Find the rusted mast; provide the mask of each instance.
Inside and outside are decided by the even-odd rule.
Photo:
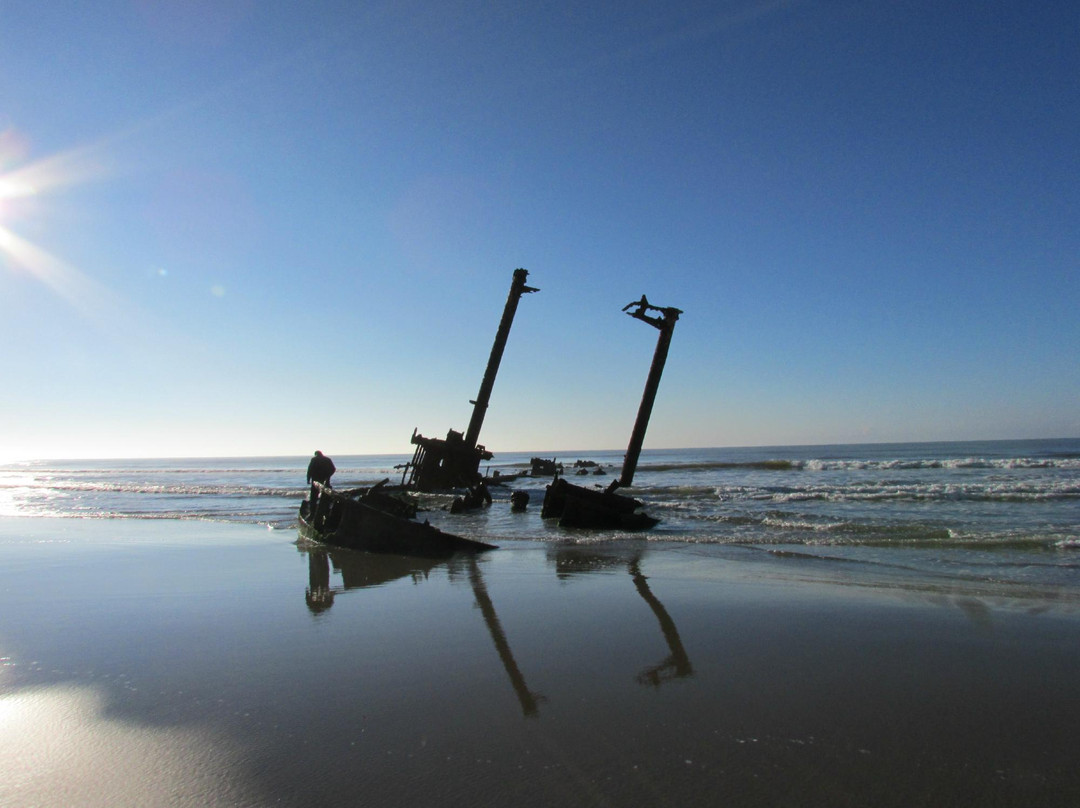
[[[476,448],[495,380],[520,297],[524,294],[540,290],[525,285],[528,274],[527,269],[519,268],[514,271],[512,284],[476,401],[469,401],[475,406],[465,436],[465,445],[470,448]]]
[[[514,278],[477,399],[471,402],[474,408],[466,436],[451,428],[444,439],[423,437],[415,429],[410,442],[417,447],[410,466],[408,486],[424,491],[474,485],[480,478],[479,463],[493,456],[477,441],[520,295],[539,290],[524,285],[528,272],[520,268],[514,271]]]
[[[640,300],[624,306],[623,311],[634,310],[627,312],[633,317],[651,325],[660,331],[657,345],[634,427],[625,457],[619,484],[629,487],[632,483],[660,380],[665,364],[675,323],[682,311],[673,307],[664,308],[650,305],[644,294]],[[651,310],[659,312],[662,316],[652,316],[646,313]]]

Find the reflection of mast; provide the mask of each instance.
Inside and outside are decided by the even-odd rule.
[[[523,712],[526,716],[537,716],[539,702],[546,700],[543,696],[530,691],[517,665],[487,590],[475,557],[470,557],[469,577],[477,604],[481,610],[497,651],[521,705]]]
[[[658,621],[670,653],[660,664],[646,668],[636,677],[640,683],[657,686],[673,679],[693,676],[693,668],[674,621],[658,598],[653,594],[640,567],[642,553],[640,549],[628,550],[624,547],[611,549],[595,545],[583,547],[567,545],[554,550],[556,573],[563,580],[573,575],[599,572],[620,568],[625,564],[639,595],[650,606]]]
[[[345,590],[378,586],[391,581],[411,576],[415,582],[425,579],[434,567],[447,563],[445,559],[427,559],[390,555],[366,554],[343,549],[328,550],[321,547],[299,548],[309,556],[309,581],[305,596],[308,608],[316,615],[333,606],[335,594],[342,590],[330,585],[331,561],[335,570],[341,572]],[[469,577],[476,602],[481,611],[495,647],[526,716],[537,716],[540,703],[546,700],[544,696],[530,691],[514,658],[508,641],[502,628],[475,557],[469,557]]]
[[[639,682],[657,687],[666,680],[692,676],[693,672],[691,663],[682,643],[675,624],[663,605],[650,590],[646,576],[641,572],[638,558],[634,558],[629,565],[629,570],[638,593],[647,602],[659,621],[661,629],[671,653],[662,663],[645,669],[638,677]]]

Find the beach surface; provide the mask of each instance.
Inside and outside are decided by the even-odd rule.
[[[755,548],[632,539],[600,543],[515,541],[480,557],[437,562],[362,554],[299,543],[293,530],[165,519],[14,518],[0,519],[0,806],[305,806],[310,805],[723,806],[1072,806],[1080,803],[1080,698],[1080,596],[1076,587],[955,580],[908,569]]]

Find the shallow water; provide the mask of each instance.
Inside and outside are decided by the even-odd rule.
[[[992,587],[875,565],[819,559],[749,546],[615,540],[593,543],[518,541],[478,558],[434,562],[330,550],[264,528],[183,521],[0,519],[0,805],[484,805],[1072,805],[1080,796],[1076,763],[1080,707],[1072,695],[1080,662],[1080,604],[1067,589]]]
[[[645,510],[662,522],[645,536],[652,542],[713,544],[798,552],[863,563],[911,567],[922,572],[1020,584],[1077,585],[1080,555],[1080,439],[1058,440],[726,449],[650,450],[643,452],[630,494],[643,501]],[[305,494],[305,458],[244,458],[240,459],[38,462],[0,467],[0,515],[188,520],[265,525],[278,530],[293,531],[297,505]],[[424,496],[425,518],[453,533],[502,545],[520,541],[596,543],[623,540],[616,532],[565,531],[538,514],[549,479],[523,477],[508,487],[494,486],[495,505],[483,511],[454,517],[445,512],[453,494]],[[336,456],[338,489],[369,485],[382,479],[401,482],[408,455]],[[619,474],[621,451],[556,454],[573,483],[604,486]],[[529,469],[529,454],[501,454],[482,469],[510,475]],[[509,511],[510,490],[528,491],[532,504],[524,515]],[[604,474],[574,475],[576,459],[600,464]]]

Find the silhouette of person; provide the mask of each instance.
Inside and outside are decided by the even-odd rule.
[[[319,488],[316,483],[331,487],[330,479],[337,469],[332,460],[320,451],[316,451],[309,463],[307,470],[307,481],[311,486],[309,512],[314,515],[319,493]]]

